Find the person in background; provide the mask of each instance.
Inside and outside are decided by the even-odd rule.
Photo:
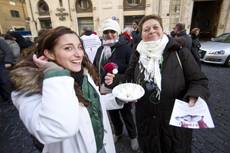
[[[175,26],[171,32],[170,31],[170,36],[174,38],[175,38],[176,34],[175,30]]]
[[[21,59],[26,58],[28,57],[26,56],[29,56],[32,52],[33,54],[34,50],[33,46],[29,46],[25,48],[24,48],[21,53],[20,57]],[[32,45],[37,45],[37,42],[41,41],[38,39],[43,39],[42,35],[47,33],[48,31],[48,29],[42,29],[38,31],[38,33],[37,37],[34,38],[34,44]]]
[[[11,90],[11,86],[8,71],[7,69],[11,68],[14,63],[13,51],[12,51],[10,47],[4,39],[3,37],[0,37],[0,96],[1,96],[4,103],[11,103],[11,94],[10,96]]]
[[[7,43],[10,47],[13,52],[12,51],[14,59],[13,64],[16,64],[19,58],[20,54],[20,48],[16,41],[15,42],[16,39],[10,35],[9,34],[5,34],[5,36],[4,37]]]
[[[123,106],[122,102],[117,103],[112,94],[101,96],[98,90],[99,80],[98,76],[91,63],[85,55],[83,45],[78,35],[69,28],[61,26],[49,30],[38,39],[37,45],[33,47],[36,54],[32,54],[23,59],[16,64],[11,72],[11,79],[14,89],[12,93],[12,99],[13,103],[18,110],[22,121],[29,132],[40,142],[44,144],[43,153],[115,153],[115,148],[111,129],[106,111],[108,109],[119,109]]]
[[[82,36],[80,38],[82,39],[83,43],[86,53],[88,56],[88,57],[92,64],[93,63],[95,56],[97,52],[97,50],[101,45],[101,41],[99,37],[95,34],[93,32],[91,28],[87,26],[83,28],[84,32]]]
[[[101,47],[99,47],[96,55],[94,60],[94,64],[100,74],[101,82],[100,91],[102,94],[106,94],[111,93],[112,89],[108,88],[105,87],[104,82],[104,77],[107,72],[106,71],[105,66],[109,64],[112,65],[117,65],[118,73],[119,74],[123,74],[128,66],[130,57],[132,52],[132,50],[126,41],[119,40],[119,35],[121,31],[118,22],[112,19],[107,19],[103,22],[102,26],[103,36],[103,42]],[[111,120],[113,124],[115,136],[114,134],[114,140],[116,143],[118,139],[120,139],[123,134],[123,122],[124,121],[130,140],[131,147],[133,150],[137,150],[139,148],[137,140],[137,136],[135,123],[133,117],[133,115],[131,111],[132,107],[132,103],[127,103],[126,105],[125,103],[123,108],[118,110],[113,110],[109,111],[109,113]],[[124,120],[122,122],[121,116]]]
[[[7,32],[7,34],[8,34],[15,38],[15,40],[18,44],[20,48],[20,50],[22,53],[24,48],[25,49],[31,47],[33,44],[33,42],[29,41],[31,40],[26,39],[18,33],[13,31],[11,32]]]
[[[198,53],[200,49],[201,45],[199,40],[199,36],[200,30],[199,28],[193,28],[190,33],[192,40],[192,50],[191,50],[194,57],[198,64],[201,65],[199,53]]]
[[[179,99],[187,102],[190,107],[194,106],[198,97],[202,97],[206,101],[209,95],[208,88],[208,79],[200,70],[190,51],[186,47],[182,47],[175,39],[167,35],[163,32],[162,19],[156,15],[149,15],[142,18],[139,24],[140,32],[142,40],[138,45],[130,60],[129,66],[124,74],[118,74],[116,75],[109,73],[105,76],[105,82],[110,88],[122,82],[134,82],[141,85],[144,88],[145,92],[144,96],[135,103],[136,108],[135,113],[139,145],[141,150],[145,153],[191,153],[192,130],[190,129],[180,128],[168,125],[174,104],[175,99]]]
[[[126,41],[128,45],[132,48],[133,44],[132,29],[131,27],[128,27],[124,28],[124,29],[122,33],[119,37],[119,41]]]
[[[133,31],[132,32],[133,42],[133,46],[134,50],[137,45],[141,40],[140,33],[138,29],[138,22],[139,21],[135,20],[132,22]]]
[[[184,42],[186,47],[190,50],[192,49],[192,40],[190,36],[186,33],[185,24],[181,23],[177,23],[174,28],[175,33],[175,37],[177,38],[181,38],[185,40],[182,41],[186,41]]]

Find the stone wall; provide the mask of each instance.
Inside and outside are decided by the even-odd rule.
[[[14,3],[9,4],[9,0],[0,0],[0,31],[3,33],[7,32],[12,26],[23,26],[29,28],[29,26],[26,22],[26,17],[28,17],[26,7],[26,5],[21,3],[17,1]],[[11,10],[15,10],[19,12],[19,16],[21,17],[12,17],[10,11]]]
[[[155,14],[160,15],[163,20],[164,31],[169,33],[177,22],[185,23],[187,31],[188,33],[191,27],[191,23],[193,8],[194,0],[146,0],[145,8],[144,10],[140,10],[124,11],[123,0],[91,0],[92,4],[92,12],[81,13],[77,13],[75,6],[76,0],[63,0],[63,7],[68,14],[65,20],[61,21],[57,15],[57,8],[60,8],[58,0],[45,0],[49,6],[50,12],[50,16],[52,24],[52,27],[63,25],[70,27],[78,32],[79,30],[78,24],[79,20],[78,19],[82,17],[91,17],[93,20],[93,28],[97,33],[101,34],[101,29],[100,29],[102,21],[107,18],[115,17],[119,23],[122,29],[124,25],[124,16],[144,15]],[[222,4],[218,27],[217,32],[218,34],[224,32],[230,31],[230,0],[223,0],[223,4]],[[31,18],[30,25],[32,30],[35,35],[40,28],[39,19],[37,7],[38,0],[26,0],[27,7],[29,15]],[[175,7],[171,5],[178,5],[177,8],[173,8]]]

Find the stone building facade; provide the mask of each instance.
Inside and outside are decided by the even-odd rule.
[[[200,27],[202,32],[210,37],[215,36],[224,32],[230,32],[230,0],[26,0],[26,4],[29,17],[30,27],[33,34],[36,35],[39,30],[43,28],[49,28],[64,25],[62,26],[67,26],[75,30],[76,32],[81,33],[84,26],[91,26],[97,33],[101,34],[101,30],[100,27],[103,20],[107,18],[113,18],[117,20],[122,28],[131,24],[134,19],[140,19],[143,15],[156,14],[161,16],[163,20],[164,31],[169,33],[178,22],[185,23],[187,31],[194,27]]]
[[[27,29],[29,28],[29,24],[30,23],[26,22],[28,15],[27,16],[27,11],[26,6],[24,0],[0,0],[0,31],[1,33],[5,33],[9,30],[13,28],[23,28]]]

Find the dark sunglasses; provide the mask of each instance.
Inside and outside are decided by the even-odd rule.
[[[102,34],[106,34],[111,33],[113,34],[117,32],[113,30],[106,30],[102,32],[104,33]]]

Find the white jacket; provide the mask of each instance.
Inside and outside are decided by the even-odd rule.
[[[44,144],[43,153],[97,153],[96,144],[93,129],[90,118],[87,108],[79,103],[74,90],[74,79],[69,76],[60,76],[56,77],[52,77],[44,80],[43,83],[42,96],[38,94],[27,97],[23,95],[20,95],[16,92],[12,92],[12,99],[14,104],[18,110],[20,117],[25,125],[29,132],[37,138],[40,142]],[[104,134],[104,139],[103,141],[106,153],[116,153],[115,148],[113,140],[112,133],[106,110],[113,109],[118,109],[123,107],[117,104],[111,93],[106,95],[100,96],[100,100],[102,109],[103,116]],[[94,83],[91,77],[88,74],[88,79],[89,81],[97,91],[99,95],[98,87]]]

